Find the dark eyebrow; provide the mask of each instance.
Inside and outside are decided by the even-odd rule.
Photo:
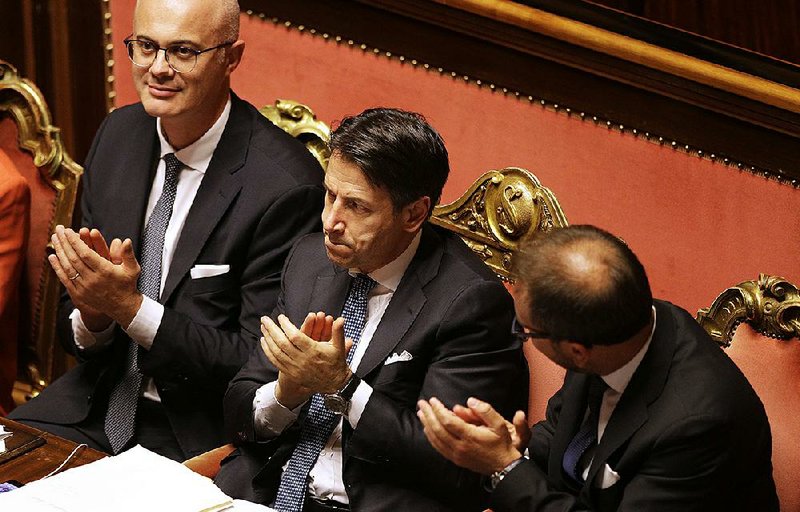
[[[199,43],[189,40],[176,40],[168,43],[165,47],[180,46],[190,46],[200,47]],[[156,40],[148,36],[144,35],[134,35],[133,39],[148,41],[160,45]]]

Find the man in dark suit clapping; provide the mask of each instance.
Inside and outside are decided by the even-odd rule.
[[[549,400],[546,419],[529,430],[521,411],[508,423],[485,401],[472,398],[464,405],[449,409],[437,399],[421,401],[419,415],[430,442],[449,460],[490,477],[491,507],[495,512],[516,511],[778,511],[771,464],[771,435],[763,405],[741,372],[687,312],[667,302],[653,300],[645,270],[631,250],[619,238],[592,226],[572,226],[535,237],[522,246],[515,262],[518,281],[514,288],[517,335],[568,370],[562,388]]]
[[[451,405],[474,395],[497,404],[500,411],[510,413],[526,402],[527,374],[520,343],[509,334],[513,304],[502,284],[457,235],[431,226],[427,221],[449,174],[448,156],[440,135],[417,114],[391,109],[372,109],[344,120],[332,135],[332,153],[325,179],[324,234],[309,235],[296,244],[287,260],[278,307],[262,324],[263,342],[233,381],[225,397],[226,426],[239,448],[222,466],[216,483],[231,495],[267,504],[282,512],[307,510],[408,511],[482,510],[485,496],[477,474],[456,467],[430,447],[415,416],[416,400],[436,395]]]
[[[141,103],[118,109],[108,116],[99,130],[87,160],[82,193],[82,229],[77,233],[59,226],[52,239],[57,253],[49,259],[67,293],[61,309],[62,344],[83,362],[49,386],[40,396],[15,411],[11,417],[110,453],[117,453],[137,443],[180,461],[222,444],[222,398],[228,383],[257,345],[260,313],[275,306],[283,263],[294,240],[318,229],[322,198],[322,169],[301,144],[262,117],[255,108],[230,91],[230,77],[242,58],[245,43],[239,39],[239,6],[235,0],[140,0],[135,8],[133,33],[125,42]]]

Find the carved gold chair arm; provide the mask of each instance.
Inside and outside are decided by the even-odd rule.
[[[758,332],[769,337],[779,339],[789,339],[800,336],[800,293],[797,286],[780,277],[760,274],[758,280],[745,281],[726,290],[716,298],[710,307],[698,311],[697,320],[714,340],[725,346],[729,346],[736,330],[741,322],[747,322]]]
[[[305,144],[308,150],[319,162],[322,167],[326,170],[330,152],[328,145],[330,138],[330,129],[324,122],[317,119],[315,114],[308,106],[292,100],[277,99],[273,105],[266,105],[258,111],[274,124]]]
[[[435,207],[431,222],[459,234],[469,247],[475,252],[505,281],[512,281],[513,261],[519,242],[524,235],[536,231],[547,232],[554,228],[567,226],[568,222],[555,196],[548,188],[544,187],[533,173],[522,168],[510,167],[499,170],[492,170],[479,177],[462,196],[452,203]]]

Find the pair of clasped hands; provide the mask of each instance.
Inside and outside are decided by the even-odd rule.
[[[265,355],[279,371],[275,393],[275,397],[282,406],[293,409],[308,400],[313,393],[332,394],[343,388],[350,378],[352,373],[346,361],[346,357],[353,344],[352,340],[346,338],[344,332],[345,319],[341,317],[336,319],[322,312],[308,313],[299,329],[283,314],[277,316],[277,323],[267,316],[261,317],[261,346]]]
[[[78,232],[58,224],[51,238],[55,253],[48,256],[48,260],[60,281],[65,287],[74,305],[80,312],[83,323],[91,331],[97,332],[105,330],[114,320],[126,329],[136,315],[143,299],[137,288],[137,281],[141,268],[135,256],[131,240],[114,239],[109,246],[98,229],[81,228]]]

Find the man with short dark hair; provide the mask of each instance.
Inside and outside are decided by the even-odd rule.
[[[628,246],[615,236],[592,226],[572,226],[534,237],[523,244],[517,258],[517,282],[513,291],[516,314],[514,331],[556,363],[568,369],[562,388],[549,400],[546,419],[529,430],[521,411],[508,423],[485,401],[471,398],[466,405],[449,409],[437,399],[420,401],[418,414],[429,440],[438,451],[457,464],[490,477],[487,483],[493,490],[490,502],[493,511],[710,511],[777,511],[778,506],[771,466],[771,435],[763,405],[741,372],[689,314],[672,304],[652,299],[645,270]]]
[[[293,243],[302,236],[318,230],[323,171],[303,145],[265,119],[256,109],[230,91],[230,77],[240,62],[245,44],[239,37],[239,6],[235,0],[138,0],[135,10],[133,32],[125,41],[141,103],[117,109],[104,121],[90,150],[82,183],[82,228],[78,233],[58,225],[52,239],[56,252],[49,259],[68,295],[61,309],[62,344],[83,362],[47,387],[40,396],[14,411],[13,418],[115,455],[137,443],[172,459],[183,460],[223,444],[222,398],[227,385],[257,344],[260,313],[276,304],[282,266]]]
[[[527,374],[519,341],[510,336],[511,300],[501,283],[456,234],[431,226],[426,222],[448,176],[448,155],[439,134],[417,114],[391,109],[371,109],[344,120],[331,136],[332,153],[324,182],[323,234],[307,236],[294,246],[284,270],[282,293],[272,317],[262,319],[263,344],[232,382],[225,398],[226,424],[239,449],[222,467],[216,481],[228,494],[271,505],[279,511],[351,510],[358,511],[412,510],[416,511],[481,510],[485,498],[478,475],[456,467],[432,449],[414,415],[417,400],[435,395],[452,405],[474,395],[497,404],[501,413],[510,413],[526,402]]]

